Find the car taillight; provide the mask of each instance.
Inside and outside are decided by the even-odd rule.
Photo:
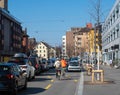
[[[37,64],[34,66],[37,68],[40,66]]]
[[[8,74],[5,76],[9,79],[13,79],[14,76],[12,74]]]

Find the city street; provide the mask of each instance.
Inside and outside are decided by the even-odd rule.
[[[17,95],[75,95],[76,91],[77,86],[78,88],[78,84],[80,77],[80,72],[67,72],[66,78],[61,80],[56,79],[55,76],[55,71],[51,69],[51,70],[48,71],[39,75],[40,76],[36,76],[36,79],[32,80],[33,81],[28,82],[28,86],[27,90],[19,91],[19,94]]]

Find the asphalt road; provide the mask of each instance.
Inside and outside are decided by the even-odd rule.
[[[33,80],[28,82],[28,88],[25,90],[19,91],[18,95],[75,95],[76,92],[78,87],[80,76],[81,72],[67,72],[66,74],[66,78],[65,78],[61,80],[56,79],[55,76],[55,70],[52,69],[48,71],[43,73],[38,76],[35,76],[37,77]]]

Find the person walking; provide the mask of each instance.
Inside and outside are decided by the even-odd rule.
[[[111,67],[112,68],[113,67],[112,60],[111,58],[109,61],[110,68]]]

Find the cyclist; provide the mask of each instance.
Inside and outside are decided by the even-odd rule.
[[[61,62],[61,75],[65,77],[65,73],[67,65],[67,63],[65,59],[63,57],[60,62]]]
[[[54,66],[56,70],[56,78],[61,75],[61,66],[60,59],[58,57],[54,64]]]

